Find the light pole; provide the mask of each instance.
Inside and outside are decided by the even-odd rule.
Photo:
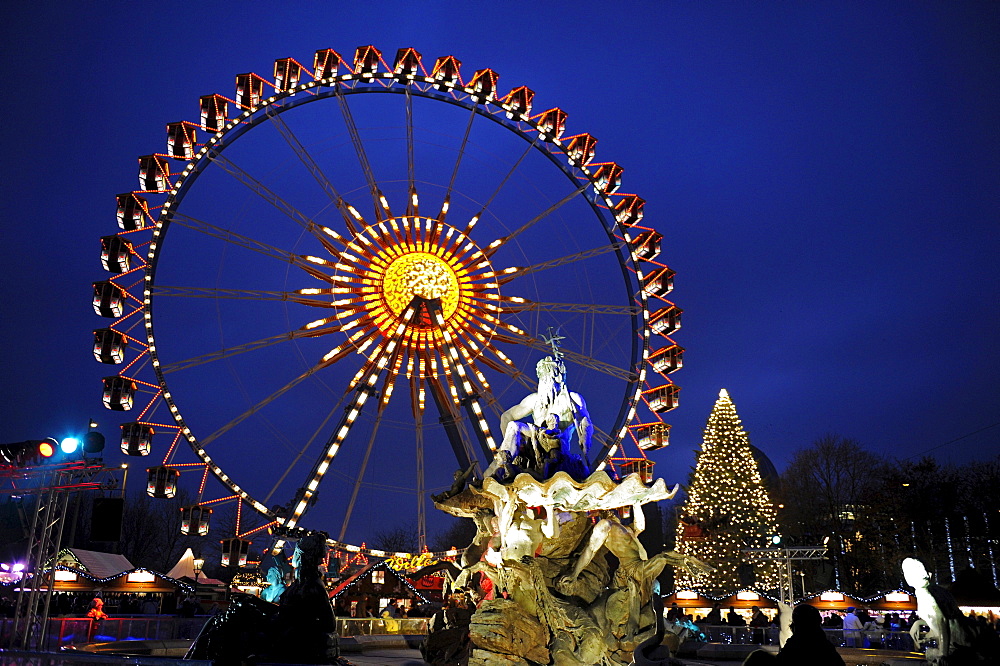
[[[195,590],[194,599],[196,607],[195,610],[200,609],[200,603],[198,595],[198,583],[199,577],[202,572],[205,561],[203,558],[193,558],[193,568],[195,576]]]

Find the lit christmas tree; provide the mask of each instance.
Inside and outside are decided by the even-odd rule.
[[[722,389],[706,425],[702,444],[677,526],[677,551],[693,556],[715,568],[711,573],[692,575],[680,569],[676,571],[676,589],[691,589],[714,596],[727,595],[745,588],[768,590],[777,588],[779,581],[779,564],[747,558],[743,550],[769,547],[778,530],[775,510],[764,485],[746,433],[726,390]]]

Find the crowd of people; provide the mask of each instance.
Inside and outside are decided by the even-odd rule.
[[[904,613],[894,612],[876,613],[862,608],[848,607],[844,613],[835,610],[819,611],[820,625],[830,639],[847,647],[868,648],[882,648],[896,650],[913,650],[913,642],[909,632],[919,619],[915,612]],[[733,629],[743,627],[747,628],[742,634],[748,642],[762,645],[777,642],[778,630],[778,619],[776,613],[771,618],[755,605],[749,611],[741,613],[731,606],[726,613],[718,603],[704,616],[687,614],[674,602],[666,612],[666,620],[673,622],[690,622],[702,629],[709,639],[718,638],[717,634],[728,632],[733,637]],[[991,613],[977,615],[973,612],[970,617],[984,629],[1000,633],[1000,617]]]
[[[714,604],[712,609],[704,617],[686,614],[674,602],[667,611],[666,619],[672,622],[690,622],[705,629],[716,627],[734,628],[739,627],[749,627],[749,634],[751,642],[758,644],[766,644],[769,640],[769,636],[765,630],[769,627],[777,625],[756,605],[752,606],[747,617],[737,611],[735,607],[730,607],[724,618],[722,609],[719,603]]]

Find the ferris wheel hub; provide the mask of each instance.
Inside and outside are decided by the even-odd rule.
[[[382,290],[387,304],[392,312],[399,318],[415,296],[426,299],[440,299],[445,319],[450,318],[457,308],[461,292],[460,280],[451,264],[434,254],[419,251],[406,253],[393,259],[386,269],[382,283]]]
[[[486,323],[489,336],[495,327],[496,315],[495,304],[500,302],[498,279],[488,257],[468,235],[457,228],[433,218],[411,215],[405,215],[365,225],[346,245],[344,252],[336,258],[337,274],[329,278],[334,285],[335,299],[362,299],[372,320],[386,338],[395,336],[401,324],[412,330],[427,328],[429,323],[422,319],[408,321],[406,311],[415,298],[440,301],[443,326],[453,334],[466,328],[473,318]],[[406,336],[404,346],[425,345],[430,341]],[[436,325],[431,325],[431,338],[436,341],[441,334]]]

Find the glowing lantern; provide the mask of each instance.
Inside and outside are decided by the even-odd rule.
[[[148,476],[147,485],[147,494],[152,497],[161,498],[173,498],[176,494],[177,486],[177,482],[180,472],[176,469],[164,466],[158,466],[147,469]]]

